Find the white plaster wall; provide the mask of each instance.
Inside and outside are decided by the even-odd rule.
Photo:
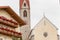
[[[0,34],[0,38],[2,38],[4,40],[12,40],[12,38],[8,36]]]
[[[13,19],[12,18],[5,10],[0,10],[0,16],[3,16],[9,19]]]

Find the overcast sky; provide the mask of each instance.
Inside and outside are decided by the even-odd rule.
[[[30,5],[31,11],[30,15],[31,13],[31,26],[32,28],[40,21],[43,16],[43,13],[45,13],[45,16],[56,26],[59,30],[58,29],[60,35],[60,9],[59,0],[30,0]],[[0,6],[8,5],[7,6],[9,5],[19,16],[19,0],[0,0]]]

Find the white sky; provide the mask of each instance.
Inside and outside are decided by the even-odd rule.
[[[59,33],[57,34],[60,34],[60,9],[59,0],[30,0],[31,11],[30,15],[31,13],[31,26],[32,28],[40,21],[43,16],[44,11],[45,12],[45,16],[56,26],[59,30],[58,31]],[[0,6],[8,5],[7,6],[9,5],[11,8],[12,6],[12,8],[19,16],[19,0],[0,0]]]

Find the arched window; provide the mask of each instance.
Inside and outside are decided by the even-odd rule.
[[[24,3],[24,7],[26,7],[26,3]]]
[[[23,15],[25,17],[27,17],[27,12],[28,11],[24,10]]]

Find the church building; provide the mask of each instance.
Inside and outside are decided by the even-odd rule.
[[[58,28],[53,24],[44,16],[36,25],[31,31],[29,36],[29,40],[59,40],[58,31],[57,32]]]

